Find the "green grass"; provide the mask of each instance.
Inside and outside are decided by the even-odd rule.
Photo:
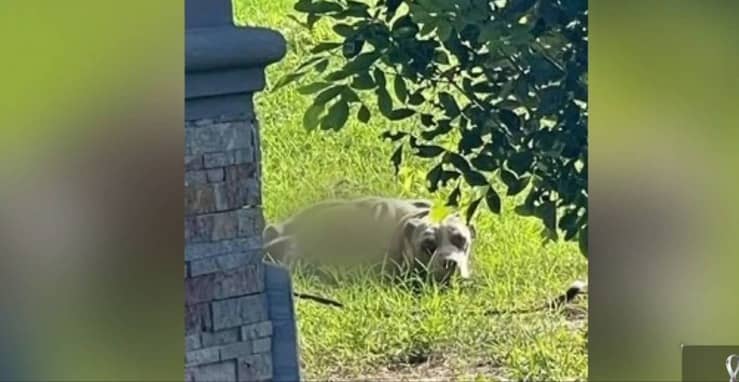
[[[512,200],[504,200],[502,216],[484,211],[474,220],[479,235],[473,249],[473,283],[445,292],[429,290],[419,296],[377,283],[368,277],[342,280],[338,285],[324,286],[305,274],[294,274],[294,289],[303,292],[319,293],[339,300],[347,306],[341,310],[306,301],[297,301],[297,310],[302,370],[305,379],[387,378],[392,380],[426,378],[446,380],[453,378],[488,380],[585,380],[587,372],[587,301],[583,298],[576,304],[579,312],[543,312],[534,314],[486,316],[483,312],[488,309],[505,309],[533,306],[560,292],[574,279],[586,277],[587,264],[573,244],[559,243],[541,246],[539,221],[519,217],[512,212]],[[262,141],[263,188],[265,216],[268,221],[281,220],[301,206],[326,198],[365,195],[432,197],[425,188],[423,176],[429,164],[418,160],[406,161],[401,175],[396,179],[389,159],[394,147],[377,136],[392,124],[376,116],[366,126],[352,118],[344,130],[338,133],[308,132],[302,128],[302,112],[310,105],[311,99],[296,92],[295,87],[308,82],[309,78],[275,92],[266,89],[257,99]],[[237,19],[242,23],[273,28],[281,32],[288,40],[288,54],[282,61],[268,68],[268,78],[272,83],[296,67],[314,42],[333,38],[329,25],[319,24],[314,32],[308,32],[287,17],[291,12],[293,0],[237,0]],[[417,122],[405,121],[397,127],[406,128]]]

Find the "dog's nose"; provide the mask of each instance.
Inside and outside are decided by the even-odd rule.
[[[453,272],[457,270],[458,269],[458,265],[456,261],[452,260],[443,260],[441,265],[444,271],[449,272]]]

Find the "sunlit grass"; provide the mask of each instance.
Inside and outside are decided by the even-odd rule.
[[[418,295],[396,288],[381,285],[368,276],[342,280],[336,285],[325,285],[306,274],[294,274],[294,286],[297,291],[324,294],[345,304],[343,311],[300,299],[297,306],[302,372],[306,379],[347,378],[433,378],[476,377],[488,380],[546,380],[585,379],[587,375],[587,318],[568,319],[565,314],[553,312],[519,315],[485,316],[485,310],[533,306],[562,291],[573,279],[586,277],[587,264],[574,245],[559,243],[541,246],[539,221],[519,217],[513,213],[511,201],[504,201],[501,217],[484,211],[475,218],[478,238],[474,246],[473,283],[443,292],[432,289]],[[351,118],[346,128],[339,133],[307,132],[302,128],[302,113],[313,100],[296,92],[296,86],[310,82],[309,78],[274,92],[267,89],[257,97],[262,143],[263,188],[265,216],[268,221],[280,220],[304,204],[330,197],[364,195],[420,196],[434,198],[425,188],[424,177],[429,164],[418,160],[406,161],[399,177],[394,176],[390,159],[394,146],[378,137],[391,123],[374,115],[367,126]],[[290,0],[237,0],[237,19],[246,24],[273,28],[281,32],[288,40],[288,54],[282,61],[268,68],[268,78],[272,83],[295,68],[314,41],[334,39],[329,25],[318,24],[312,34],[288,18],[294,2]],[[587,301],[579,300],[580,309],[587,309]],[[418,122],[407,120],[400,127]]]

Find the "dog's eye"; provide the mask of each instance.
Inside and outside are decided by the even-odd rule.
[[[450,237],[450,239],[451,243],[455,246],[459,248],[463,248],[464,247],[466,243],[466,239],[462,234],[456,233]]]
[[[436,245],[435,241],[431,239],[426,239],[428,240],[424,240],[421,245],[424,250],[429,252],[432,253],[436,250]]]

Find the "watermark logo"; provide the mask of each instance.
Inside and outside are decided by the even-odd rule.
[[[739,356],[735,354],[730,354],[726,360],[726,368],[730,378],[728,382],[736,382],[739,374]]]
[[[697,345],[682,345],[682,382],[726,382],[728,373],[730,382],[739,382],[739,345],[721,345],[715,346]],[[720,367],[724,364],[725,368]]]

